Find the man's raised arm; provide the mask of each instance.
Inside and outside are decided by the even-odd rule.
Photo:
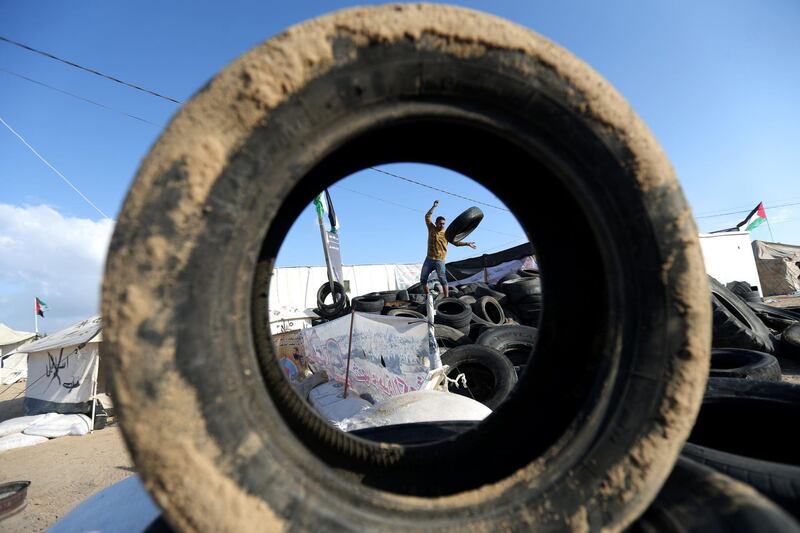
[[[433,212],[438,205],[438,200],[435,200],[432,206],[425,215],[425,218],[426,226],[431,227],[435,227],[433,223],[432,222],[432,216]]]

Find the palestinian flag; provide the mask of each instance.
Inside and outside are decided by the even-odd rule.
[[[748,215],[744,220],[737,225],[737,229],[740,231],[752,231],[765,221],[766,221],[766,214],[762,201]]]
[[[44,318],[44,310],[48,308],[47,304],[43,301],[36,297],[35,300],[35,313],[43,318]]]
[[[314,203],[316,211],[320,220],[324,219],[327,215],[330,223],[332,233],[337,233],[340,226],[335,212],[333,206],[328,190],[327,189],[315,198]]]

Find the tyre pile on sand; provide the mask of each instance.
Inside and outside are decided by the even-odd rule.
[[[746,485],[679,455],[701,409],[710,366],[711,306],[696,227],[673,170],[653,136],[620,95],[593,70],[565,50],[526,28],[474,11],[440,5],[393,5],[342,11],[292,27],[240,57],[202,88],[175,116],[142,163],[120,213],[108,254],[102,297],[106,352],[125,437],[144,483],[171,525],[180,530],[411,531],[619,531],[629,527],[647,531],[798,530],[791,516]],[[269,334],[268,289],[274,260],[291,224],[319,190],[354,171],[399,160],[448,166],[488,186],[515,215],[532,240],[546,282],[540,302],[532,281],[511,279],[437,302],[441,325],[479,340],[503,317],[524,326],[539,318],[533,357],[514,357],[524,368],[510,394],[482,423],[455,436],[416,446],[378,442],[350,435],[326,424],[291,387],[278,364]],[[468,357],[451,330],[448,352],[464,369]],[[490,340],[497,352],[520,340],[510,335]],[[352,305],[379,306],[372,298]]]

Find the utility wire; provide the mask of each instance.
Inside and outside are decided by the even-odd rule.
[[[18,133],[0,116],[0,121],[26,146],[43,162],[61,178],[66,183],[76,192],[91,206],[106,219],[113,220],[107,215],[88,198],[59,171],[52,165],[38,152]]]
[[[511,210],[505,208],[482,202],[444,190],[396,174],[373,167],[367,167],[374,171],[400,179],[424,187],[472,202],[478,204],[508,212]]]
[[[695,217],[695,219],[699,219],[712,218],[726,216],[736,214],[744,214],[749,213],[754,209],[750,209],[740,210],[717,214],[700,216]],[[800,205],[800,202],[792,202],[778,205],[764,206],[765,210]]]
[[[420,213],[425,213],[426,211],[414,208],[391,201],[365,193],[337,184],[332,187],[335,189],[341,189],[352,193],[357,194],[379,201],[399,207],[408,210]],[[516,235],[502,232],[486,228],[481,228],[485,231],[510,237],[515,237],[519,239],[526,239],[526,237]]]
[[[158,127],[160,127],[160,125],[145,119],[111,107],[95,101],[44,83],[28,77],[0,67],[0,71],[5,72],[5,73],[27,81],[75,98],[102,108],[122,114],[130,118]]]
[[[19,42],[0,35],[0,40],[38,54],[63,63],[118,83],[140,91],[144,92],[171,102],[180,104],[182,102],[178,100],[124,81],[112,76],[102,73],[98,71],[61,58],[47,52],[39,50]]]
[[[0,35],[0,40],[29,51],[63,63],[162,99],[181,105],[183,102],[176,99],[122,80],[115,77],[81,65]],[[371,170],[455,197],[460,198],[481,205],[508,212],[508,209],[476,200],[454,193],[390,172],[373,167],[367,167]],[[150,124],[158,125],[134,115],[119,111],[94,101],[48,85],[4,69],[0,69],[7,73],[27,80],[99,106],[119,112],[137,120]],[[695,219],[715,218],[735,214],[749,213],[752,209],[746,209],[716,214],[696,216]],[[799,205],[800,202],[790,203],[764,207],[771,209]],[[53,167],[45,161],[51,168]],[[9,129],[11,128],[4,122]]]

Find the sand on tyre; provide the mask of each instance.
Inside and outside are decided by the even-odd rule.
[[[277,529],[430,531],[436,529],[488,530],[623,529],[645,509],[670,471],[699,406],[709,363],[710,311],[697,230],[670,165],[654,139],[621,97],[588,66],[535,33],[488,15],[443,5],[369,7],[338,13],[291,28],[241,57],[214,78],[181,109],[145,158],[120,213],[109,252],[103,292],[104,329],[124,434],[145,485],[174,528],[216,530]],[[534,357],[512,393],[486,420],[455,438],[418,446],[386,446],[340,432],[310,410],[285,379],[277,363],[268,328],[268,290],[276,253],[295,218],[319,190],[356,170],[395,161],[415,161],[446,166],[486,184],[517,217],[535,245],[545,301]],[[585,295],[579,284],[587,256],[593,257],[593,293],[581,310],[592,318],[574,335],[574,304]],[[532,210],[518,183],[534,175],[538,194],[547,200]]]

